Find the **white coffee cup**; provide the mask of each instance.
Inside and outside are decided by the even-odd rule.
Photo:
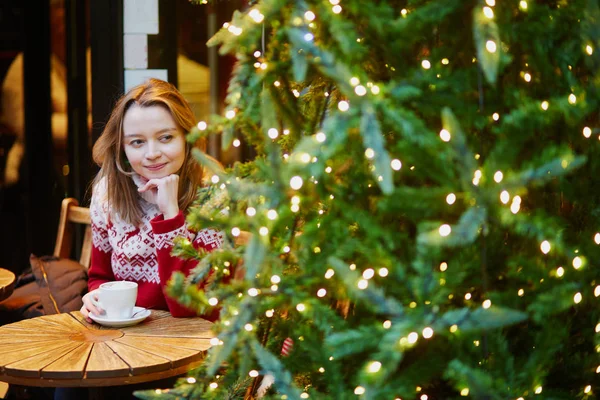
[[[128,319],[132,316],[137,297],[138,285],[136,282],[122,281],[114,281],[101,284],[98,291],[98,300],[97,305],[106,313],[102,316],[113,320],[122,319]]]

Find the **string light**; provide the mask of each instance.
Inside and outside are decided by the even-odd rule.
[[[489,19],[493,19],[494,15],[494,14],[493,10],[489,7],[484,7],[483,10],[484,15]]]
[[[477,186],[479,183],[482,176],[482,172],[480,170],[476,170],[474,174],[473,182],[472,180],[473,185]]]
[[[397,171],[401,169],[402,165],[401,161],[397,159],[393,159],[390,164],[392,169]]]
[[[353,86],[357,86],[360,82],[359,78],[355,77],[352,77],[349,82]]]
[[[513,199],[510,209],[513,214],[517,214],[520,208],[521,200],[520,196],[515,196]]]
[[[540,106],[541,106],[542,110],[546,111],[547,109],[548,111],[549,106],[549,102],[547,101],[543,101]]]
[[[593,49],[591,45],[587,45],[586,48],[586,52],[588,55],[592,55],[593,53]]]
[[[197,128],[201,131],[203,131],[207,129],[207,123],[204,121],[199,121],[197,125]]]
[[[193,377],[189,377],[188,376],[187,381],[189,384],[193,384],[196,383],[196,379]]]
[[[576,96],[574,94],[570,94],[568,98],[569,103],[571,104],[575,104],[576,102]]]
[[[334,276],[335,272],[333,269],[328,269],[325,274],[325,278],[328,279],[329,279]]]
[[[579,292],[574,295],[573,300],[575,304],[579,304],[582,300],[582,294]]]
[[[250,324],[246,324],[244,327],[245,330],[249,332],[253,330],[253,326]]]
[[[469,389],[467,388],[463,388],[460,393],[461,395],[461,396],[465,397],[469,395]]]
[[[417,342],[418,338],[418,334],[416,332],[412,332],[407,336],[408,342],[409,344],[413,344]]]
[[[240,235],[241,231],[238,227],[235,227],[231,229],[231,232],[232,236],[237,237]]]
[[[361,85],[357,85],[354,90],[357,95],[359,96],[363,96],[367,93],[367,89],[363,86]]]
[[[494,178],[495,182],[500,183],[503,179],[503,173],[500,171],[496,171],[495,175],[494,173]]]
[[[349,103],[347,101],[343,101],[343,100],[338,103],[338,109],[343,112],[348,111],[349,107]]]
[[[256,214],[256,209],[253,207],[248,207],[246,210],[246,214],[251,217],[255,216]]]
[[[273,284],[277,284],[281,282],[281,278],[277,275],[273,275],[270,279],[270,280]]]
[[[269,318],[273,317],[274,315],[274,311],[272,308],[271,310],[267,310],[265,313],[265,315]]]
[[[379,371],[380,371],[382,364],[378,361],[373,361],[375,362],[371,362],[368,367],[368,371],[371,373],[375,373]]]
[[[429,60],[423,60],[421,63],[422,68],[426,69],[427,70],[431,68],[431,64]]]
[[[466,301],[467,300],[470,300],[472,296],[471,293],[466,293],[464,297]]]
[[[298,305],[297,303],[296,309],[300,312],[301,312],[305,311],[306,307],[303,303],[299,303]]]
[[[565,271],[563,267],[558,267],[556,271],[556,275],[559,277],[565,276],[564,275]]]
[[[301,177],[299,176],[295,176],[290,179],[290,187],[295,190],[299,190],[303,185],[303,181]]]
[[[545,240],[541,243],[540,247],[541,251],[545,254],[547,254],[549,253],[551,249],[551,245],[549,241]]]
[[[484,309],[488,309],[490,308],[492,304],[491,300],[488,299],[483,302],[482,306]]]
[[[333,13],[337,14],[341,13],[342,9],[343,8],[339,5],[334,5],[332,8]]]
[[[522,289],[519,289],[517,294],[518,294],[519,297],[523,297],[524,293],[524,289],[520,288]]]
[[[232,119],[234,118],[236,114],[235,110],[228,110],[225,115],[227,119]]]
[[[451,139],[451,135],[449,131],[445,129],[442,129],[439,134],[440,138],[445,142],[449,142]]]
[[[379,86],[375,85],[374,84],[371,88],[371,92],[375,95],[379,94],[380,93],[380,89]]]
[[[486,50],[491,53],[495,53],[497,49],[497,46],[495,42],[491,40],[488,40],[486,43]]]
[[[260,11],[256,9],[252,9],[249,13],[249,15],[256,23],[260,23],[264,20],[264,16]]]
[[[235,148],[236,146],[236,148],[240,146],[241,144],[240,140],[238,139],[234,139],[233,143],[232,143]]]
[[[449,59],[447,58],[443,58],[441,61],[442,64],[444,65],[448,65],[449,63]]]
[[[209,387],[214,390],[215,389],[219,386],[218,385],[216,382],[211,382],[213,383],[210,383]]]
[[[369,268],[365,270],[362,275],[364,279],[372,279],[374,276],[374,270],[371,268]]]
[[[499,113],[494,113],[492,116],[492,117],[494,121],[498,121],[500,117]]]
[[[384,277],[386,277],[387,276],[389,272],[387,268],[380,268],[378,271],[379,276]]]
[[[433,336],[434,332],[432,328],[428,327],[427,327],[423,329],[422,334],[425,339],[429,339]]]
[[[582,267],[583,261],[580,256],[577,256],[573,259],[572,264],[574,268],[575,269],[577,270]]]
[[[439,234],[443,237],[444,237],[448,236],[451,232],[451,226],[447,224],[444,224],[440,226],[439,230]]]
[[[275,220],[278,216],[278,214],[276,210],[272,209],[267,212],[267,218],[271,220]]]
[[[359,289],[363,290],[367,288],[368,286],[368,281],[366,279],[362,279],[358,281],[357,286]]]
[[[523,74],[523,78],[526,82],[530,82],[531,80],[531,75],[529,73],[525,73]]]
[[[268,228],[266,227],[261,227],[259,230],[259,234],[262,236],[266,236],[269,232]]]
[[[388,329],[390,328],[392,324],[390,320],[387,320],[383,322],[383,327],[384,329]]]
[[[276,139],[278,137],[279,133],[277,129],[275,128],[271,128],[268,130],[268,134],[269,138],[274,139]]]
[[[367,159],[373,159],[375,157],[375,153],[373,149],[369,148],[368,147],[365,151],[365,155]]]
[[[308,21],[313,21],[316,17],[317,16],[313,12],[309,10],[304,13],[304,18]]]
[[[317,296],[321,298],[325,296],[326,296],[327,292],[327,290],[323,288],[322,288],[317,291]]]
[[[587,385],[584,390],[584,392],[585,394],[589,394],[591,391],[591,385]]]
[[[452,205],[455,203],[456,199],[456,195],[453,193],[451,193],[446,196],[446,200],[447,204]]]
[[[510,200],[510,195],[508,191],[504,190],[505,191],[502,191],[500,195],[500,199],[503,204],[508,204],[508,203]]]
[[[320,143],[321,143],[325,142],[326,138],[326,135],[322,132],[318,132],[315,136],[316,140]]]
[[[523,0],[521,0],[519,4],[519,6],[522,11],[526,11],[528,8],[528,6],[527,1]]]
[[[357,386],[354,390],[354,394],[359,395],[361,395],[365,393],[365,388],[361,386]]]

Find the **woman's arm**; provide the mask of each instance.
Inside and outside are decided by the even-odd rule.
[[[222,232],[210,229],[205,229],[195,234],[187,229],[185,223],[185,219],[181,211],[174,218],[166,219],[161,215],[151,220],[151,225],[153,230],[158,262],[159,268],[159,274],[163,291],[172,274],[177,271],[182,272],[185,276],[189,275],[191,269],[197,265],[197,260],[192,259],[186,260],[171,255],[173,244],[173,240],[177,237],[184,237],[190,240],[196,249],[202,249],[206,251],[211,251],[215,249],[220,248],[223,242],[223,236]],[[181,317],[196,316],[195,312],[180,305],[175,300],[165,296],[169,310],[174,317]]]

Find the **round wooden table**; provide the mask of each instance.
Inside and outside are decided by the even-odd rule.
[[[0,268],[0,301],[1,301],[9,297],[12,293],[14,288],[14,284],[16,279],[15,275],[11,271],[4,269]]]
[[[210,344],[212,323],[200,318],[173,318],[168,312],[153,310],[151,315],[138,325],[116,329],[87,323],[78,311],[69,313],[44,316],[21,321],[0,327],[0,381],[27,386],[52,387],[90,387],[123,385],[157,380],[183,374],[200,365]]]

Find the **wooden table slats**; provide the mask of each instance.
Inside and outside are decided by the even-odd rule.
[[[151,353],[123,344],[113,341],[106,343],[123,361],[129,365],[131,374],[134,375],[162,371],[169,369],[171,367],[171,363],[169,359],[155,355]]]
[[[81,345],[42,369],[41,374],[42,377],[59,379],[64,378],[84,378],[85,368],[88,358],[95,343],[82,343]]]
[[[109,386],[143,382],[166,378],[184,373],[200,364],[210,343],[212,323],[200,318],[173,318],[168,312],[152,310],[151,315],[140,324],[129,327],[116,328],[87,323],[79,311],[29,319],[0,327],[0,381],[30,386],[54,387],[67,386]]]
[[[0,349],[0,353],[3,355],[0,358],[0,367],[3,371],[8,364],[29,358],[50,351],[57,348],[61,348],[71,343],[69,340],[62,340],[58,341],[54,341],[46,346],[39,346],[38,342],[28,344],[30,345],[16,346],[7,346]]]
[[[13,272],[2,268],[0,268],[0,301],[1,301],[7,298],[11,295],[13,291],[16,278]]]
[[[174,347],[167,344],[159,343],[154,343],[146,338],[140,337],[130,337],[126,336],[115,340],[116,342],[128,345],[139,350],[142,350],[157,356],[168,359],[171,363],[172,368],[188,363],[194,360],[202,359],[204,355],[196,350]]]
[[[87,378],[96,378],[119,377],[128,376],[130,372],[129,365],[124,362],[121,358],[115,356],[114,351],[105,343],[102,342],[98,343],[94,343],[93,348],[87,363],[86,370]]]
[[[81,346],[83,343],[73,343],[71,342],[63,346],[44,349],[43,352],[21,360],[13,362],[4,366],[6,373],[16,376],[31,377],[39,377],[41,369],[70,352],[74,349]]]

